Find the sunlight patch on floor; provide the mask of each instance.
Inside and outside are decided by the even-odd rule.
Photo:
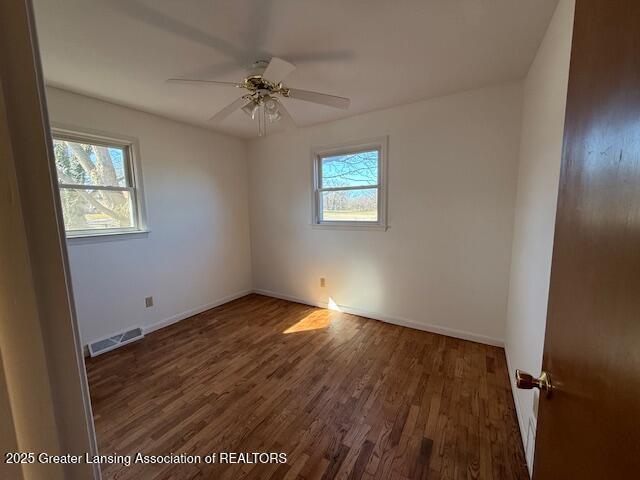
[[[308,315],[284,331],[285,334],[321,329],[330,326],[331,320],[327,312],[321,311],[317,311]]]

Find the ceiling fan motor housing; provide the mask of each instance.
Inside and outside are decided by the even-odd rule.
[[[251,65],[248,69],[248,76],[253,76],[262,75],[266,69],[269,63],[269,61],[263,60],[258,60],[251,64]]]

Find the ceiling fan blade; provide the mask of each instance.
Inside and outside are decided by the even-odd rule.
[[[210,118],[209,121],[213,123],[219,123],[232,113],[237,110],[241,108],[246,104],[250,102],[243,96],[237,99],[233,102],[225,107]]]
[[[290,113],[285,107],[282,101],[279,103],[279,107],[278,111],[280,112],[282,125],[285,130],[291,130],[297,128],[297,125]]]
[[[354,52],[350,50],[335,50],[333,51],[329,51],[300,54],[283,54],[282,56],[286,58],[289,61],[297,65],[311,63],[320,62],[343,61],[352,60],[355,56]]]
[[[227,86],[242,87],[242,85],[234,82],[228,82],[209,80],[198,79],[184,78],[171,78],[166,81],[169,83],[179,83],[181,84],[186,83],[207,84]]]
[[[289,90],[288,97],[300,100],[324,105],[345,110],[349,108],[350,104],[350,99],[346,98],[309,91],[290,88]]]
[[[184,75],[189,78],[204,78],[209,79],[228,78],[242,78],[246,76],[246,70],[243,65],[235,61],[227,61],[223,62],[208,65],[192,70]]]
[[[232,43],[213,35],[208,32],[201,30],[179,20],[138,0],[109,0],[108,4],[118,9],[130,17],[148,25],[170,33],[188,40],[214,49],[227,56],[234,58],[239,62],[245,62],[246,52],[237,47]]]
[[[246,36],[247,40],[246,46],[247,52],[258,53],[263,53],[261,50],[267,42],[267,34],[272,21],[274,6],[274,0],[253,0],[250,10],[249,17],[249,29]],[[254,60],[257,58],[270,58],[272,55],[265,56],[254,56]]]
[[[286,61],[276,57],[273,57],[269,63],[262,76],[265,79],[273,83],[278,84],[286,77],[295,70],[295,66]]]

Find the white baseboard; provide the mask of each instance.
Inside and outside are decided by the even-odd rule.
[[[504,347],[507,366],[510,385],[515,407],[517,419],[521,436],[523,448],[526,456],[527,442],[527,429],[528,423],[523,414],[518,395],[516,394],[517,388],[514,377],[515,370],[512,366],[511,360],[510,360],[508,344],[505,343]],[[532,469],[533,465],[527,464],[530,478],[532,475]]]
[[[253,292],[251,290],[247,290],[226,296],[213,302],[185,311],[147,326],[141,326],[142,330],[145,335],[152,332],[168,326],[195,315],[245,296]],[[88,346],[86,343],[83,348],[84,356],[88,358],[89,354]],[[90,343],[96,340],[92,340]]]
[[[469,332],[444,327],[386,315],[375,312],[368,311],[358,308],[341,305],[337,305],[340,311],[392,324],[443,335],[498,347],[504,347],[504,342],[503,340]],[[329,308],[328,302],[324,302],[311,300],[261,289],[253,289],[254,293],[322,308]]]
[[[483,335],[415,321],[374,312],[344,305],[338,305],[340,311],[392,324],[466,340],[499,347],[504,347],[504,341]],[[255,289],[242,291],[222,298],[210,303],[180,313],[152,324],[142,327],[143,332],[147,334],[168,326],[195,315],[250,294],[254,293],[322,308],[329,308],[328,303],[306,299],[262,289]]]
[[[182,320],[237,299],[252,293],[252,290],[245,290],[219,299],[211,303],[194,308],[180,313],[168,318],[147,326],[142,327],[144,333],[147,334],[178,322]]]

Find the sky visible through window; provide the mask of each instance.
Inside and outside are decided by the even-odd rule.
[[[374,222],[378,221],[378,206],[379,154],[377,150],[325,157],[321,158],[321,188],[348,188],[348,190],[339,190],[323,191],[320,198],[322,218],[323,221],[342,221],[353,222],[357,221]]]
[[[133,199],[126,187],[130,186],[127,176],[127,163],[126,150],[122,148],[84,143],[63,139],[54,139],[53,145],[60,190],[66,231],[131,228],[135,227]]]
[[[68,176],[68,180],[75,180],[72,182],[63,181],[64,175],[59,175],[59,181],[62,183],[70,183],[86,185],[92,184],[96,185],[93,180],[86,167],[87,163],[83,166],[79,157],[80,149],[84,150],[93,167],[98,164],[96,152],[99,148],[107,153],[105,157],[115,172],[117,186],[126,186],[126,180],[125,161],[123,149],[115,147],[107,147],[97,146],[64,140],[54,139],[54,152],[58,169]]]
[[[369,151],[345,155],[326,157],[322,158],[322,188],[343,187],[370,186],[378,184],[378,151]]]

